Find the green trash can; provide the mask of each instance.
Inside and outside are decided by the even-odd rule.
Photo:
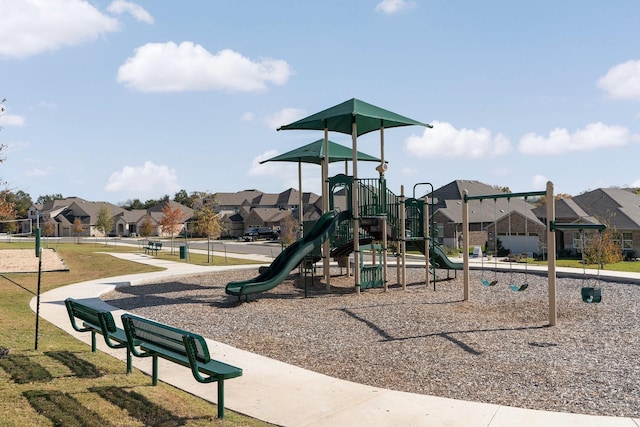
[[[186,245],[181,245],[179,249],[180,259],[182,259],[186,260],[187,256],[187,250]]]

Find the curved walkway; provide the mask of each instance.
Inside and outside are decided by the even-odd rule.
[[[353,383],[313,372],[207,339],[211,352],[217,359],[243,368],[243,376],[227,382],[225,389],[225,407],[237,412],[278,425],[289,426],[344,426],[365,425],[369,427],[398,425],[409,426],[487,426],[494,427],[533,426],[640,427],[640,419],[596,416],[540,411],[394,391]],[[114,254],[116,257],[165,268],[164,271],[123,276],[89,281],[57,288],[41,295],[40,315],[78,339],[90,345],[90,334],[77,332],[71,328],[64,302],[67,297],[85,300],[89,304],[113,310],[118,323],[123,312],[100,300],[99,296],[119,286],[144,284],[175,277],[240,267],[206,267],[177,262],[161,260],[141,254],[126,253]],[[161,380],[215,403],[215,386],[197,383],[188,369],[160,359],[159,375]],[[110,349],[99,338],[98,349],[124,361],[126,351]],[[145,373],[151,374],[151,361],[133,357],[134,366]],[[638,279],[639,275],[616,274],[617,278],[624,277]],[[31,301],[31,309],[36,310],[36,298]]]

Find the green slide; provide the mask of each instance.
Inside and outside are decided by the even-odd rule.
[[[453,270],[463,270],[463,263],[454,262],[449,259],[444,251],[440,245],[436,245],[432,248],[430,245],[429,248],[430,252],[433,248],[433,252],[434,253],[430,254],[431,258],[430,262],[434,268],[437,268]],[[416,240],[411,242],[418,250],[424,254],[426,253],[425,242],[424,240]]]
[[[316,223],[308,234],[288,247],[279,255],[274,260],[268,268],[256,277],[248,280],[230,282],[226,285],[225,292],[230,295],[241,297],[270,290],[286,279],[291,271],[297,267],[307,254],[311,253],[314,249],[318,248],[333,232],[337,224],[342,221],[350,218],[350,212],[346,211],[341,213],[329,212],[324,214]]]

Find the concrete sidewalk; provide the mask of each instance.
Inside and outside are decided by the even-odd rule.
[[[225,386],[225,403],[227,408],[246,415],[278,425],[289,426],[451,426],[479,426],[502,427],[525,426],[611,426],[640,427],[640,419],[580,415],[532,410],[393,391],[354,383],[316,373],[210,340],[206,340],[215,358],[243,369],[243,376],[228,381]],[[90,346],[90,334],[77,332],[71,327],[64,303],[67,296],[83,300],[89,304],[114,310],[114,317],[121,328],[120,316],[124,311],[115,309],[102,301],[99,296],[119,286],[144,284],[179,276],[243,267],[206,267],[177,262],[161,260],[146,255],[130,253],[113,254],[119,258],[166,268],[164,271],[123,276],[89,281],[58,288],[41,295],[40,315],[44,318]],[[201,384],[195,381],[189,369],[160,359],[159,375],[161,380],[213,402],[216,402],[216,387],[212,384]],[[102,340],[98,339],[98,349],[124,361],[126,351],[109,349]],[[151,374],[151,361],[133,357],[135,368]],[[36,298],[31,300],[31,309],[36,310]],[[252,265],[245,268],[256,268]]]

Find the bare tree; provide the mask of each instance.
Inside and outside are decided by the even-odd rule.
[[[95,226],[97,230],[101,232],[104,236],[105,240],[105,247],[107,244],[107,240],[108,234],[112,229],[114,224],[114,220],[109,208],[105,205],[103,205],[98,212]]]
[[[174,247],[173,243],[175,234],[180,231],[181,228],[185,219],[185,215],[178,205],[174,209],[171,204],[172,203],[166,202],[162,210],[163,216],[160,221],[160,225],[161,229],[164,234],[169,234],[171,239],[171,254],[174,255]]]
[[[206,236],[208,240],[207,248],[208,258],[208,262],[211,262],[210,251],[209,252],[211,238],[219,238],[223,227],[220,220],[220,215],[214,211],[216,204],[215,199],[212,197],[204,197],[200,198],[201,202],[196,203],[194,215],[196,232],[201,235]]]
[[[291,211],[284,219],[282,224],[280,237],[285,245],[289,245],[295,241],[299,230],[299,225],[297,220]]]
[[[47,246],[48,248],[48,237],[54,235],[56,228],[56,223],[54,219],[50,218],[43,224],[42,225],[41,230],[43,235],[46,237]]]
[[[145,216],[142,221],[140,227],[140,235],[145,238],[153,235],[155,231],[155,226],[154,222],[150,216],[151,215],[145,215]]]
[[[73,231],[76,237],[76,243],[79,244],[80,242],[80,236],[84,229],[83,227],[82,220],[78,217],[77,216],[74,220],[73,225]]]

